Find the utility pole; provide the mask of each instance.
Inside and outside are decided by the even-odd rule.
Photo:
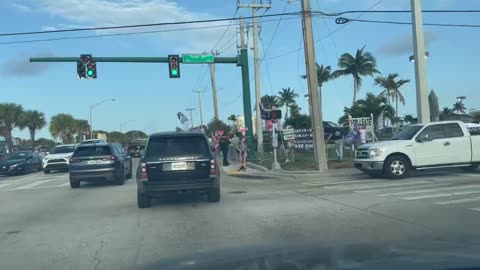
[[[201,93],[206,92],[203,90],[194,90],[193,92],[197,94],[198,94],[199,103],[199,107],[200,119],[201,126],[203,126],[203,122],[202,107],[201,97]]]
[[[261,3],[241,4],[239,0],[237,2],[237,8],[252,8],[253,25],[254,61],[255,90],[255,97],[256,119],[257,148],[257,152],[263,153],[263,126],[261,117],[260,106],[261,95],[260,86],[260,66],[258,52],[258,35],[257,14],[257,10],[263,8],[268,9],[272,7],[271,3]]]
[[[426,74],[426,70],[425,51],[424,42],[423,23],[421,5],[421,0],[411,0],[412,18],[413,34],[413,38],[415,73],[416,89],[417,109],[418,123],[430,123],[430,112],[428,100],[428,94]]]
[[[321,108],[322,104],[321,95],[318,90],[318,81],[315,61],[316,63],[312,25],[310,0],[302,0],[302,9],[304,46],[307,78],[308,84],[309,100],[312,110],[313,127],[314,147],[316,155],[317,169],[321,172],[328,170],[325,148],[322,112]]]
[[[192,111],[196,109],[194,108],[188,108],[185,110],[189,111],[190,115],[190,121],[192,130],[194,126],[193,121],[193,116]]]
[[[216,83],[215,74],[215,65],[214,63],[210,63],[209,66],[211,79],[212,93],[213,98],[214,114],[214,118],[217,120],[219,120],[218,106],[217,95]],[[218,52],[213,52],[212,50],[212,54],[216,56],[218,55]]]

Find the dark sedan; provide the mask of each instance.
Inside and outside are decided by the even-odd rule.
[[[25,174],[42,169],[41,160],[37,153],[31,151],[25,150],[27,151],[17,151],[6,155],[0,162],[0,174],[9,175]]]
[[[121,145],[117,143],[113,143],[99,142],[101,143],[82,144],[77,147],[70,160],[69,167],[70,184],[71,188],[79,188],[81,181],[95,181],[99,179],[103,179],[110,180],[119,185],[123,185],[126,178],[130,178],[132,175],[132,159],[125,151]]]

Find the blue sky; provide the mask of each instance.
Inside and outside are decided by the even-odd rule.
[[[28,109],[36,109],[45,113],[48,119],[58,113],[69,113],[80,119],[89,119],[89,105],[108,98],[116,98],[115,102],[105,103],[94,110],[94,129],[118,130],[123,123],[123,130],[138,129],[153,132],[173,129],[180,124],[175,114],[189,107],[198,107],[193,118],[195,124],[199,124],[198,103],[192,91],[202,88],[204,123],[214,118],[209,74],[205,65],[181,65],[181,79],[169,79],[167,64],[129,64],[97,63],[98,80],[77,80],[75,63],[40,64],[27,62],[30,56],[77,56],[83,53],[91,53],[95,56],[165,56],[169,54],[196,53],[216,49],[222,52],[221,56],[235,56],[236,26],[234,22],[216,47],[215,46],[226,27],[177,32],[46,42],[0,45],[0,68],[1,102],[16,102]],[[236,0],[181,0],[13,0],[0,2],[0,33],[84,27],[150,23],[231,17],[236,11]],[[399,72],[402,78],[413,80],[403,90],[407,106],[400,106],[400,114],[416,114],[415,101],[414,67],[407,59],[412,53],[411,26],[362,23],[353,23],[341,28],[332,19],[314,18],[317,62],[337,68],[337,59],[344,52],[354,53],[356,49],[364,46],[376,56],[379,70],[384,74]],[[427,60],[428,88],[436,90],[441,107],[454,104],[456,96],[465,95],[467,109],[474,108],[480,109],[480,94],[476,87],[479,29],[435,27],[425,26],[426,45],[431,57]],[[294,88],[301,97],[297,101],[305,114],[309,111],[303,95],[307,93],[306,82],[299,77],[305,73],[303,46],[301,42],[301,22],[298,18],[281,20],[277,34],[273,35],[278,22],[263,22],[260,35],[265,47],[274,39],[261,66],[261,94],[274,94],[284,87]],[[218,64],[216,70],[220,118],[225,119],[231,114],[243,114],[241,94],[241,75],[239,66]],[[344,77],[325,84],[323,88],[323,119],[337,121],[345,106],[350,106],[353,92],[351,77]],[[329,12],[372,9],[409,9],[410,1],[402,0],[312,0],[312,9]],[[480,1],[462,0],[423,0],[423,9],[480,9]],[[424,14],[424,23],[469,23],[480,24],[477,14]],[[0,37],[0,42],[116,33],[121,31],[91,31],[78,33],[67,33],[36,36]],[[273,6],[266,14],[301,10],[299,1],[273,0]],[[410,14],[363,14],[362,19],[410,21]],[[373,84],[373,78],[365,78],[358,97],[363,97],[368,92],[378,93],[382,90]],[[122,30],[128,32],[169,29],[169,27]],[[235,15],[249,16],[252,10],[240,9]],[[48,128],[43,128],[37,136],[50,137]],[[28,137],[26,132],[15,131],[14,136]],[[275,57],[301,48],[299,51],[282,57]],[[254,95],[254,84],[252,79],[252,104]],[[252,60],[249,67],[253,77]],[[226,25],[221,21],[213,25]]]

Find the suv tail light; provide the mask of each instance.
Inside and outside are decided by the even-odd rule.
[[[146,163],[141,163],[141,178],[144,179],[148,178],[147,171]]]
[[[104,158],[102,158],[102,161],[113,161],[118,160],[117,157],[112,155],[112,156]]]
[[[215,161],[216,160],[212,159],[210,161],[210,175],[216,175],[216,170]]]

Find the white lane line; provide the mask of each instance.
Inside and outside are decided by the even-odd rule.
[[[378,182],[381,180],[357,180],[339,181],[320,181],[322,180],[315,182],[303,183],[304,185],[309,186],[323,186],[332,185],[349,183],[364,182]]]
[[[357,193],[369,193],[382,192],[396,190],[410,189],[413,187],[411,186],[400,186],[402,187],[386,188],[376,189],[360,190],[354,191]],[[446,183],[444,184],[427,184],[418,186],[414,186],[414,188],[420,188],[435,187],[448,186],[452,186],[454,185],[450,183]]]
[[[478,208],[471,208],[471,210],[480,211],[480,207],[476,207]]]
[[[457,186],[453,186],[443,187],[431,189],[418,190],[408,191],[402,192],[390,193],[376,194],[379,196],[391,196],[404,195],[413,194],[424,193],[440,191],[456,189],[471,188],[478,188],[480,187],[480,183],[479,185],[471,185]]]
[[[414,185],[412,186],[426,184],[429,182],[420,181],[416,181],[418,182],[398,183],[383,183],[381,184],[377,183],[368,185],[349,185],[329,186],[325,187],[326,189],[345,190],[363,189],[374,188],[386,187],[401,186]]]
[[[475,190],[477,191],[469,191],[457,192],[441,193],[437,193],[433,194],[416,196],[410,197],[403,197],[400,199],[409,200],[414,200],[427,199],[445,197],[458,196],[462,195],[479,194],[480,192],[480,190]]]
[[[50,181],[52,180],[39,180],[34,182],[33,182],[29,184],[18,187],[11,189],[7,189],[2,191],[20,190],[28,189],[41,185]]]
[[[436,204],[445,205],[456,204],[460,203],[469,202],[480,201],[480,197],[473,197],[471,198],[467,198],[463,199],[453,200],[447,201],[435,202]]]

